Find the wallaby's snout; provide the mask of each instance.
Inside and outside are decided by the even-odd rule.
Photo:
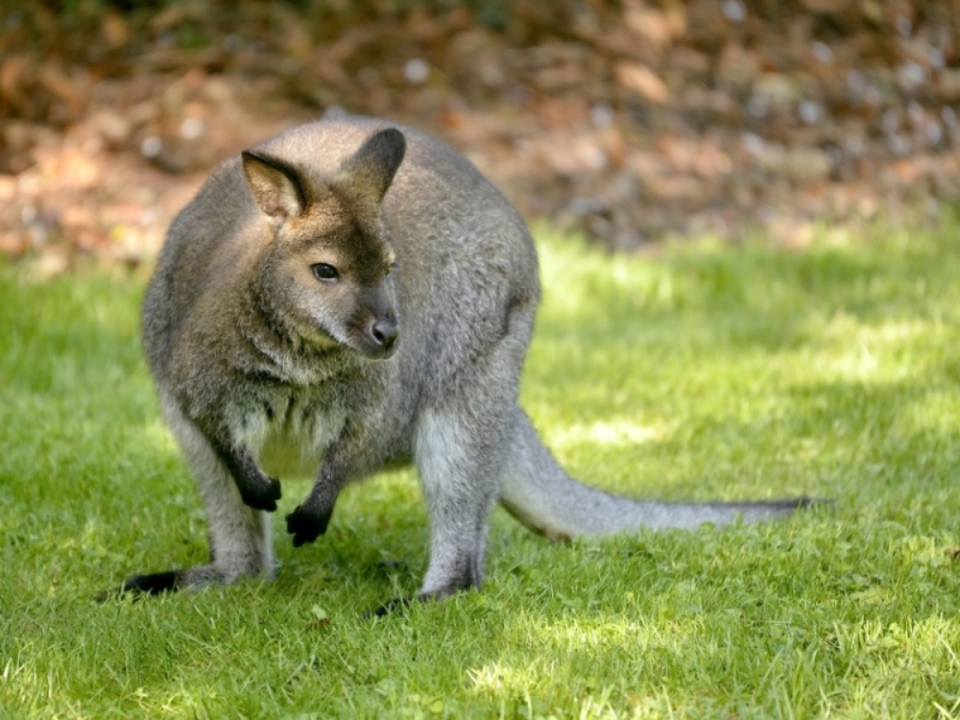
[[[389,288],[385,284],[375,289],[367,289],[358,296],[358,312],[350,335],[352,339],[351,345],[370,359],[383,360],[390,358],[396,350],[400,329],[397,317],[395,300]]]
[[[369,333],[375,343],[379,344],[383,351],[384,357],[388,357],[393,354],[399,335],[399,328],[395,315],[391,314],[375,320],[370,324]]]

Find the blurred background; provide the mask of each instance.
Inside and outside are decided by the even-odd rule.
[[[374,114],[415,126],[445,139],[473,160],[530,219],[545,218],[562,230],[578,231],[614,251],[650,248],[665,240],[707,234],[733,242],[750,237],[801,247],[819,233],[874,222],[934,224],[948,220],[960,191],[960,0],[622,0],[344,0],[235,3],[211,0],[0,0],[0,255],[37,257],[52,271],[67,269],[86,257],[137,265],[154,256],[168,224],[217,162],[293,124],[343,113]]]

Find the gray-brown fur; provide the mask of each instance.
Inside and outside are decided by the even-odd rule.
[[[272,576],[273,565],[268,518],[280,494],[279,475],[306,470],[317,477],[312,491],[286,521],[295,545],[312,541],[325,530],[342,487],[398,460],[415,462],[429,507],[432,534],[430,561],[420,596],[439,597],[480,584],[489,513],[497,499],[528,527],[555,538],[616,532],[646,526],[682,526],[786,515],[798,504],[670,504],[616,497],[585,486],[568,477],[544,447],[517,401],[519,380],[540,294],[536,252],[523,220],[499,192],[453,149],[416,131],[376,120],[356,118],[307,124],[285,133],[220,166],[172,225],[143,304],[144,344],[166,416],[196,476],[208,516],[212,557],[209,565],[128,580],[127,589],[148,591],[229,582],[240,576]]]

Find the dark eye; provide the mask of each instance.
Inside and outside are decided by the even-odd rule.
[[[395,270],[396,270],[399,266],[397,262],[393,262],[388,268],[386,274],[388,276]]]
[[[318,263],[311,266],[314,276],[321,281],[328,281],[335,280],[338,276],[338,271],[331,265],[324,263]]]

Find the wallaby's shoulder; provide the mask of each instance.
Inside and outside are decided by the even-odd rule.
[[[148,349],[156,348],[158,362],[167,356],[171,337],[201,301],[201,297],[220,283],[231,281],[235,276],[232,270],[252,248],[252,242],[242,242],[251,234],[244,229],[253,223],[256,216],[255,209],[245,188],[238,160],[232,159],[225,162],[209,177],[193,199],[175,218],[167,234],[166,241],[158,257],[156,270],[147,289],[142,310],[144,336],[156,336],[155,341],[145,343]]]

